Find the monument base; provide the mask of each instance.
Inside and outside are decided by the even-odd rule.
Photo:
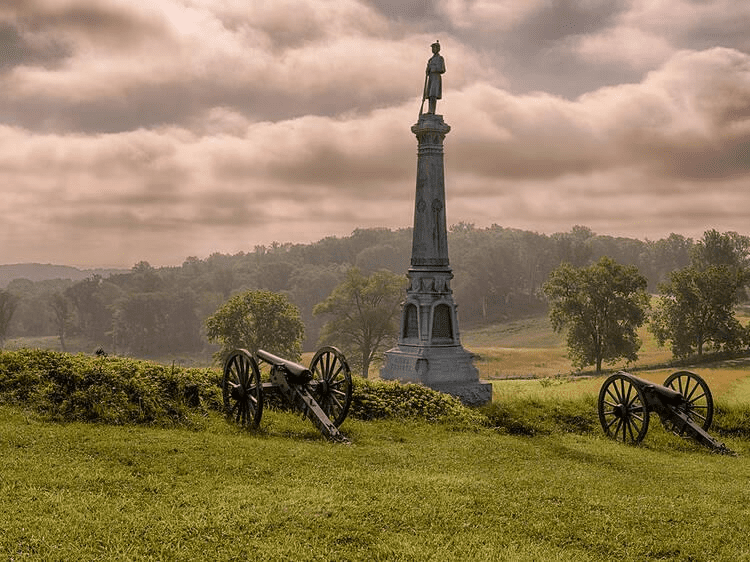
[[[457,396],[464,404],[475,406],[484,404],[492,400],[492,384],[478,379],[478,370],[473,364],[473,355],[460,345],[436,346],[414,346],[399,344],[398,346],[386,352],[384,365],[380,373],[381,379],[420,383],[435,390]]]

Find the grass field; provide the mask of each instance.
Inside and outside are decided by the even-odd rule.
[[[216,417],[204,431],[42,423],[8,407],[0,409],[0,550],[5,560],[658,560],[741,560],[750,558],[746,526],[750,512],[750,465],[741,458],[716,456],[659,431],[644,447],[629,447],[597,437],[566,434],[529,438],[498,434],[491,430],[457,431],[449,426],[400,421],[360,422],[348,419],[343,427],[353,446],[328,444],[296,415],[268,411],[260,434],[241,432]],[[746,456],[750,451],[746,442],[734,441],[731,446]]]
[[[462,343],[466,348],[480,357],[476,364],[480,372],[480,377],[485,379],[514,378],[551,377],[570,374],[575,371],[567,355],[564,333],[554,333],[546,316],[538,316],[468,331],[462,337]],[[659,347],[653,335],[643,326],[638,332],[642,342],[638,361],[632,364],[622,361],[605,367],[612,369],[637,369],[645,366],[665,363],[671,359],[671,352],[668,347]]]
[[[328,444],[300,415],[269,410],[264,413],[261,431],[244,432],[211,413],[199,430],[46,422],[18,406],[0,406],[0,560],[542,560],[635,560],[750,561],[747,533],[750,516],[750,441],[729,434],[721,439],[741,456],[719,456],[665,431],[655,418],[642,445],[633,448],[604,438],[599,428],[556,427],[554,417],[539,422],[534,437],[515,435],[505,429],[408,420],[362,421],[349,418],[341,428],[353,445]],[[493,379],[494,399],[532,419],[560,406],[593,420],[602,377],[569,377],[561,335],[553,333],[544,317],[465,332],[463,345],[480,355],[481,376]],[[737,360],[690,368],[706,378],[718,403],[738,405],[744,416],[750,409],[750,364]],[[646,369],[646,360],[662,364],[670,355],[644,333],[644,362],[625,367],[659,383],[676,369]],[[510,375],[533,379],[503,380]]]

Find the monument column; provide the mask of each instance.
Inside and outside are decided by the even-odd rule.
[[[477,369],[473,366],[473,355],[464,349],[460,342],[457,313],[450,282],[453,277],[448,258],[443,151],[443,142],[450,129],[441,116],[434,113],[435,99],[441,96],[441,84],[435,86],[435,82],[445,70],[443,59],[439,54],[439,44],[432,45],[434,55],[428,63],[424,99],[430,99],[430,113],[420,113],[418,122],[411,128],[418,142],[416,188],[411,266],[407,274],[409,283],[402,311],[401,328],[397,346],[386,352],[380,378],[422,383],[432,388],[455,395],[467,404],[482,404],[491,400],[492,388],[490,383],[479,381]],[[438,78],[431,78],[431,68]]]

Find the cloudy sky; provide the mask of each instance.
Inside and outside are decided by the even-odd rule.
[[[407,227],[413,218],[417,142],[409,128],[417,119],[430,43],[439,38],[447,69],[439,111],[453,128],[445,142],[448,223],[494,224],[552,234],[582,224],[601,234],[657,239],[674,232],[698,238],[708,228],[750,234],[750,2],[743,0],[0,0],[0,263],[37,262],[87,266],[130,266],[143,259],[155,266],[181,264],[185,257],[244,251],[272,242],[311,242],[330,235],[345,236],[358,227]]]

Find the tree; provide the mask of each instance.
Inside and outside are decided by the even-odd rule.
[[[18,298],[13,294],[5,290],[0,290],[0,349],[4,343],[8,333],[8,329],[14,313],[18,304]]]
[[[750,265],[750,237],[740,235],[735,232],[720,233],[713,229],[704,232],[703,238],[694,245],[691,250],[691,264],[698,267],[706,267],[712,265],[721,266],[721,265],[740,270],[746,270]]]
[[[370,365],[376,354],[390,347],[395,341],[398,331],[398,318],[406,280],[404,276],[394,274],[384,269],[365,277],[357,267],[348,270],[344,281],[336,287],[324,301],[315,306],[313,311],[315,315],[325,315],[331,319],[322,326],[320,343],[336,345],[350,358],[353,365],[361,367],[363,376],[367,379]]]
[[[649,326],[660,345],[670,340],[673,356],[686,357],[693,353],[701,357],[706,346],[719,350],[734,351],[748,341],[748,330],[744,329],[734,316],[735,307],[744,296],[743,290],[750,278],[749,271],[750,238],[733,232],[721,233],[711,229],[690,249],[690,265],[669,274],[668,281],[659,285],[660,294]]]
[[[188,350],[194,350],[200,346],[200,323],[195,312],[196,306],[196,296],[190,291],[175,292],[131,293],[116,301],[113,325],[113,345],[136,353],[149,354],[165,353]]]
[[[62,292],[58,291],[49,296],[49,305],[53,312],[54,316],[54,322],[61,346],[61,351],[66,352],[66,346],[65,337],[70,326],[72,315],[72,305],[66,296]]]
[[[550,317],[554,331],[558,332],[568,326],[567,343],[570,357],[574,365],[580,368],[594,364],[598,374],[601,370],[602,362],[613,363],[620,357],[635,362],[641,343],[636,330],[644,323],[649,305],[649,297],[646,291],[647,281],[635,266],[624,266],[607,257],[603,257],[596,263],[586,268],[575,268],[566,262],[552,272],[542,288],[550,304]]]
[[[234,296],[227,301],[211,316],[207,318],[205,322],[207,339],[213,343],[219,343],[223,348],[216,354],[219,359],[227,356],[233,349],[245,348],[252,352],[262,349],[291,360],[298,361],[301,355],[301,343],[304,336],[304,326],[301,320],[299,309],[289,301],[285,295],[265,290],[252,290]]]
[[[742,286],[743,280],[741,273],[727,266],[710,266],[703,268],[693,265],[671,273],[668,282],[659,285],[660,293],[649,327],[660,345],[670,340],[673,356],[686,357],[695,352],[700,358],[707,344],[716,349],[735,350],[747,340],[747,334],[733,314],[739,299],[738,288]]]

